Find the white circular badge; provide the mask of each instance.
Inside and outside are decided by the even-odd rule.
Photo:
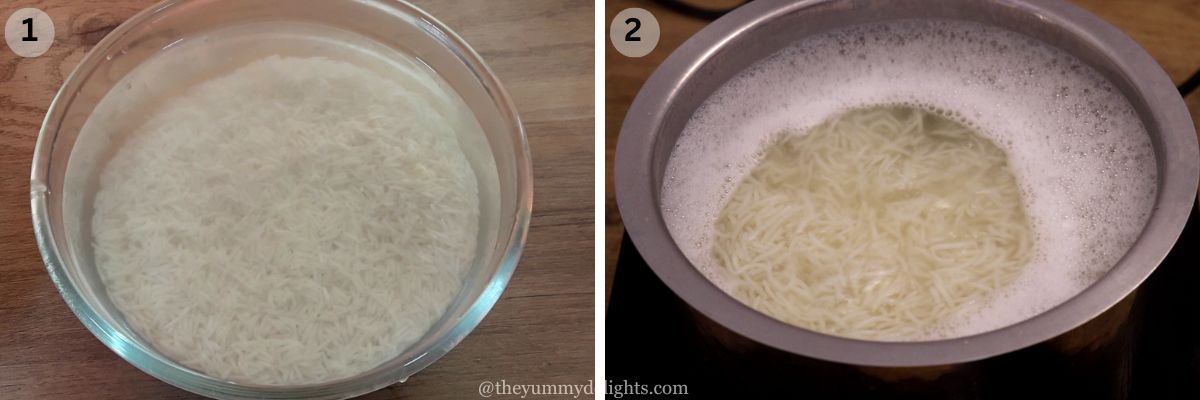
[[[639,8],[628,8],[619,12],[611,23],[610,30],[610,38],[615,48],[623,55],[634,58],[642,57],[653,51],[659,41],[660,31],[657,20],[649,11]]]
[[[10,15],[5,26],[5,37],[8,47],[16,54],[23,57],[37,57],[45,53],[54,41],[54,28],[53,23],[48,14],[39,9],[33,8],[22,8]]]

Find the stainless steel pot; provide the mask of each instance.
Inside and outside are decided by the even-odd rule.
[[[845,364],[884,367],[919,367],[962,363],[1007,353],[1063,335],[1113,308],[1119,325],[1128,307],[1113,307],[1128,297],[1155,269],[1175,243],[1184,226],[1196,194],[1198,175],[1198,145],[1191,119],[1174,86],[1157,63],[1126,35],[1097,17],[1061,0],[900,0],[882,1],[860,0],[760,0],[748,4],[707,26],[676,50],[645,83],[624,119],[614,163],[616,197],[627,231],[641,254],[659,278],[702,317],[740,336],[787,353]],[[910,18],[932,18],[970,20],[1022,33],[1070,53],[1102,73],[1129,99],[1150,134],[1158,165],[1158,195],[1154,209],[1138,240],[1104,277],[1067,302],[1032,318],[998,330],[962,338],[921,342],[874,342],[830,336],[783,323],[747,307],[712,284],[690,264],[669,233],[658,202],[665,168],[676,140],[694,111],[723,83],[753,63],[808,35],[855,24]],[[1089,329],[1084,340],[1062,341],[1064,346],[1082,346],[1104,340],[1104,329]],[[1089,325],[1112,325],[1100,319]]]

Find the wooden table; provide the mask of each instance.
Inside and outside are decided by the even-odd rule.
[[[644,8],[653,13],[659,22],[661,35],[660,40],[654,51],[642,58],[635,59],[624,57],[606,39],[605,66],[605,116],[606,170],[606,297],[609,290],[623,232],[623,225],[614,198],[611,166],[621,124],[629,106],[644,82],[659,64],[677,47],[709,22],[680,15],[647,0],[608,0],[605,11],[607,24],[621,10],[632,7]],[[1074,0],[1074,2],[1100,16],[1130,35],[1154,57],[1178,85],[1200,67],[1200,0]],[[1200,91],[1185,99],[1200,132]],[[688,0],[693,4],[719,9],[738,4],[740,0]]]
[[[481,381],[505,380],[511,384],[585,384],[594,377],[593,324],[594,267],[593,262],[594,157],[593,126],[593,8],[591,2],[566,0],[422,0],[417,3],[458,32],[481,53],[512,94],[524,120],[533,154],[536,195],[528,245],[507,291],[479,327],[445,358],[401,384],[370,394],[367,399],[404,398],[475,399]],[[123,21],[155,1],[151,0],[88,1],[52,0],[35,2],[55,20],[56,42],[45,55],[32,59],[19,58],[6,48],[0,49],[0,399],[170,399],[199,397],[165,384],[135,369],[96,340],[68,309],[48,278],[35,244],[30,217],[28,180],[35,139],[50,101],[64,79],[93,44]],[[24,1],[0,5],[2,18],[31,2]]]

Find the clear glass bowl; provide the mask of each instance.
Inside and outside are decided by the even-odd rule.
[[[74,313],[97,338],[130,363],[154,377],[191,392],[217,398],[294,399],[331,399],[357,396],[402,381],[439,359],[460,342],[481,320],[499,298],[513,272],[525,240],[532,204],[532,183],[528,145],[513,102],[483,61],[461,38],[431,16],[404,2],[383,0],[203,1],[167,0],[133,16],[96,45],[65,82],[50,107],[38,139],[31,174],[31,203],[35,235],[52,280]],[[416,344],[382,365],[354,377],[303,386],[252,386],[216,379],[166,358],[130,329],[109,299],[92,261],[90,233],[91,203],[99,171],[96,160],[112,150],[114,140],[86,127],[98,104],[141,64],[180,43],[216,29],[279,23],[317,25],[332,33],[365,39],[370,47],[403,53],[424,63],[458,96],[485,134],[477,140],[475,153],[464,143],[472,167],[495,171],[491,179],[480,177],[481,225],[476,260],[457,298],[444,315]],[[177,66],[196,74],[212,60],[205,59]],[[214,59],[239,58],[235,52],[222,54]],[[324,38],[309,38],[316,48]],[[240,49],[255,45],[253,40],[246,40]]]

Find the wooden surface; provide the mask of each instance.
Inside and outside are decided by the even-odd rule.
[[[369,399],[402,398],[476,399],[479,382],[505,379],[510,384],[586,384],[593,374],[593,177],[593,7],[591,2],[574,0],[429,0],[416,2],[462,35],[486,60],[512,94],[524,120],[533,155],[535,191],[534,214],[524,255],[506,292],[481,325],[445,358],[403,383],[365,396]],[[103,2],[56,0],[36,3],[54,19],[57,41],[43,57],[21,59],[6,48],[0,49],[0,399],[170,399],[199,397],[162,383],[130,366],[93,337],[67,308],[46,274],[32,235],[28,193],[29,171],[37,132],[53,95],[87,50],[115,26],[154,1],[126,0]],[[32,1],[0,4],[0,16],[6,16]]]
[[[630,104],[646,79],[665,58],[695,32],[705,26],[708,22],[679,15],[648,0],[608,0],[605,11],[607,21],[611,21],[620,10],[632,7],[644,8],[653,13],[659,22],[661,34],[660,41],[654,51],[642,58],[634,59],[621,56],[606,39],[605,66],[605,130],[606,190],[606,297],[609,290],[623,231],[623,227],[613,194],[611,165],[621,124]],[[1132,37],[1153,56],[1176,83],[1180,83],[1200,67],[1200,0],[1075,0],[1074,2],[1098,15],[1116,26]],[[1185,99],[1200,132],[1200,91]],[[737,0],[691,0],[693,4],[720,8],[739,3]]]

